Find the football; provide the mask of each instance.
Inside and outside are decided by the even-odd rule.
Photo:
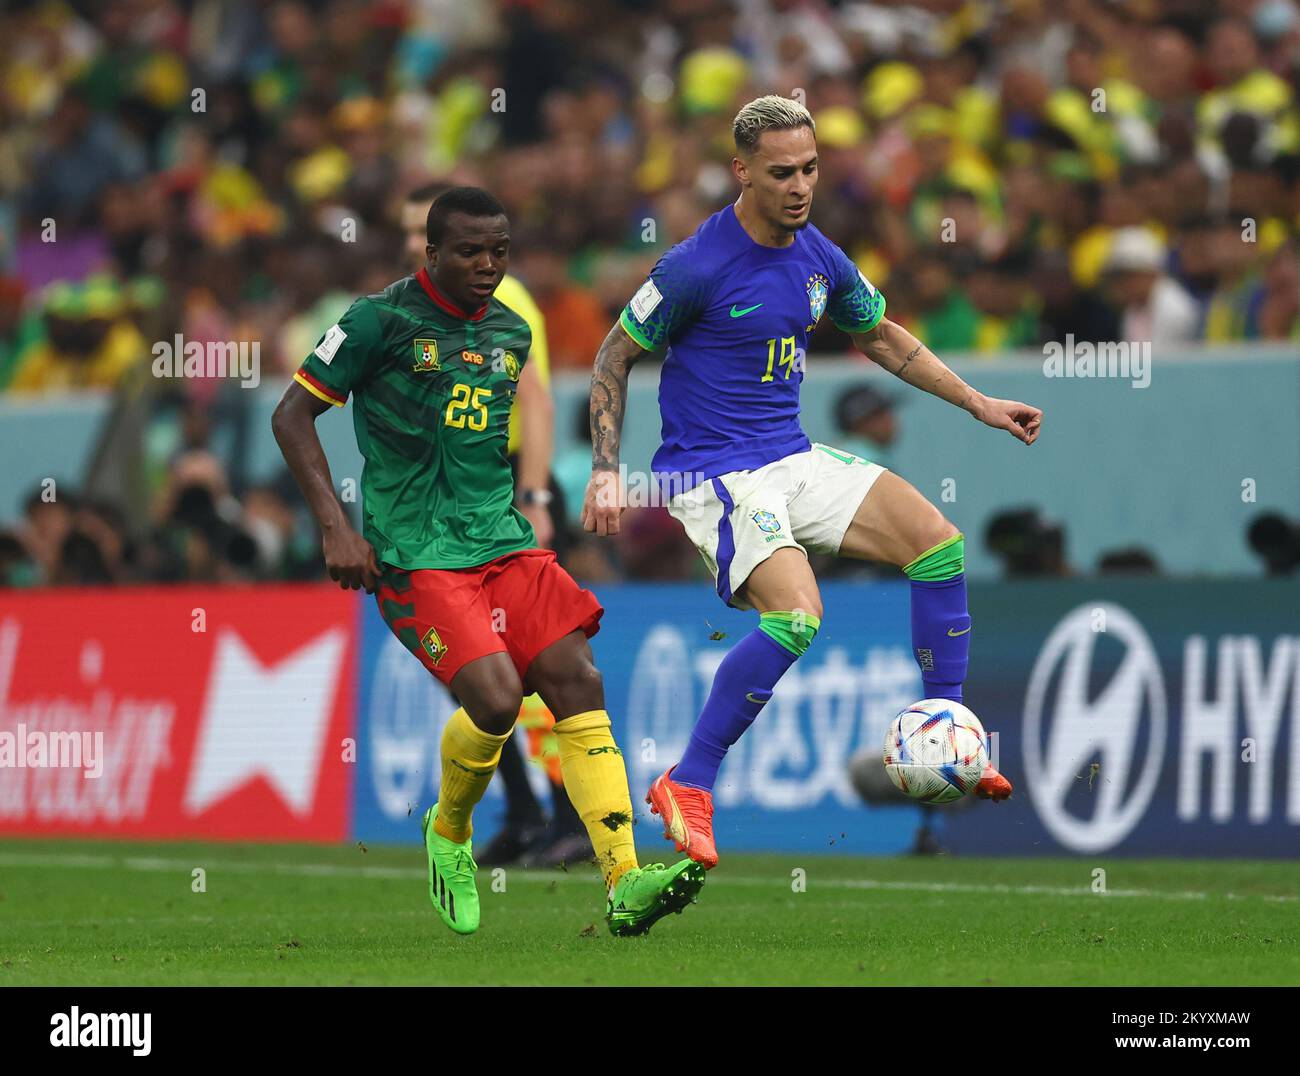
[[[895,716],[886,733],[883,754],[886,772],[896,787],[909,796],[925,803],[940,804],[954,802],[975,789],[988,762],[987,736],[978,718],[966,706],[944,699],[930,699],[914,703]]]

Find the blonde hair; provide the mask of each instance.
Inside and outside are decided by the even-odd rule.
[[[807,108],[796,100],[776,95],[766,95],[744,104],[733,120],[733,136],[737,150],[745,154],[752,154],[756,149],[762,133],[772,130],[791,130],[805,125],[815,132],[815,124]]]

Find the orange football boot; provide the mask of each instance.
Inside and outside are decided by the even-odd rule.
[[[719,862],[712,831],[713,802],[711,792],[672,782],[671,768],[652,783],[646,801],[651,807],[651,812],[662,817],[664,824],[664,837],[674,842],[676,850],[686,852],[689,857],[707,869],[713,868]]]
[[[978,798],[999,802],[1010,798],[1013,791],[1012,784],[989,762],[975,790],[975,794]]]

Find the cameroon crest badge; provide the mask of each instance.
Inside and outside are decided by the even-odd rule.
[[[433,339],[415,339],[414,344],[415,360],[412,370],[416,372],[428,372],[440,370],[441,366],[438,352],[437,341]]]
[[[429,655],[434,665],[438,665],[447,652],[447,648],[443,643],[435,628],[431,627],[425,634],[421,641],[424,648]]]

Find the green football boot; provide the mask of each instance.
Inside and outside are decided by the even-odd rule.
[[[681,913],[688,904],[697,903],[697,895],[705,883],[706,871],[702,865],[687,858],[669,867],[656,864],[631,869],[619,878],[607,903],[606,917],[611,933],[616,936],[632,936],[646,933],[660,918],[672,912]]]
[[[472,856],[472,842],[455,843],[436,833],[433,823],[437,816],[438,804],[424,812],[421,824],[429,865],[429,896],[435,911],[450,929],[461,934],[470,934],[478,929],[480,920],[480,905],[474,877],[478,868]]]

